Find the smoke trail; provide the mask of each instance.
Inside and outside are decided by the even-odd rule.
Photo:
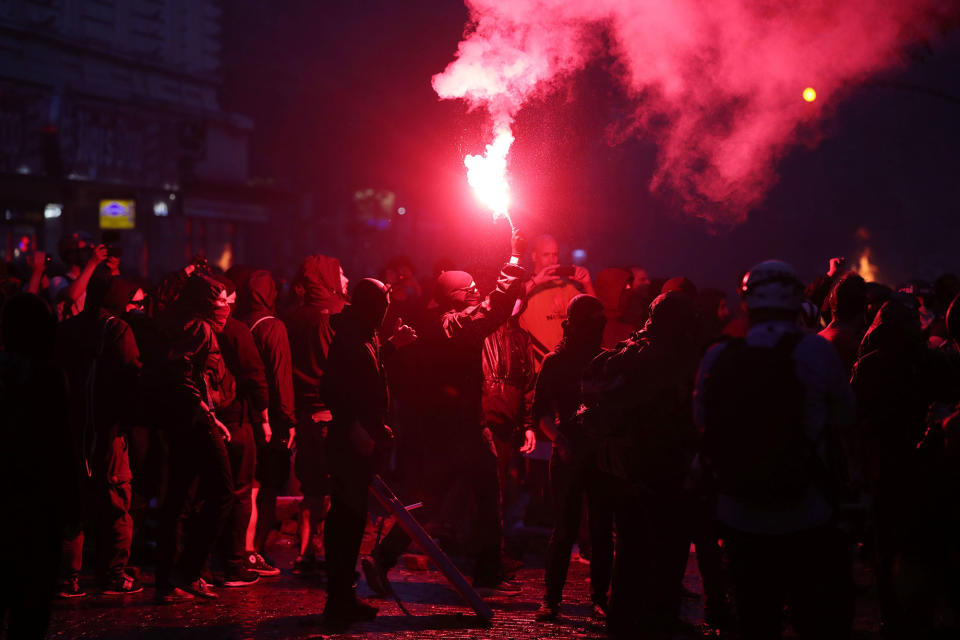
[[[472,18],[453,62],[432,80],[434,88],[441,98],[460,98],[489,111],[495,128],[509,125],[528,98],[550,89],[603,52],[615,56],[620,80],[637,105],[629,122],[613,123],[619,135],[655,136],[660,156],[651,189],[665,188],[681,197],[685,210],[720,226],[740,223],[776,180],[775,163],[793,143],[816,144],[816,122],[853,86],[875,72],[897,65],[903,45],[941,20],[958,14],[958,3],[949,0],[512,0],[466,0]],[[807,86],[816,89],[817,101],[808,103],[803,97]]]

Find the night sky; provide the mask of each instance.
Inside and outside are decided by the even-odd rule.
[[[593,272],[605,266],[639,264],[660,276],[687,275],[700,285],[732,290],[739,271],[773,256],[792,262],[806,279],[819,273],[832,255],[846,255],[852,262],[869,245],[881,281],[898,285],[911,276],[931,280],[944,271],[960,272],[957,219],[960,201],[960,35],[955,27],[930,47],[918,46],[905,53],[903,67],[869,79],[821,123],[819,142],[793,149],[779,164],[779,180],[745,224],[733,229],[712,229],[682,213],[672,193],[651,193],[648,186],[655,165],[656,141],[642,138],[611,146],[607,132],[630,108],[603,60],[525,107],[518,115],[510,161],[515,220],[530,236],[551,231],[561,242],[561,252],[583,247]],[[225,4],[223,106],[254,118],[256,125],[251,164],[253,176],[271,179],[279,186],[312,194],[320,218],[348,208],[354,190],[370,187],[393,190],[409,213],[372,244],[385,252],[413,255],[424,270],[440,256],[454,256],[465,265],[506,251],[504,223],[494,226],[469,193],[462,162],[464,154],[481,152],[489,134],[486,116],[457,101],[439,101],[429,80],[452,60],[468,16],[459,0],[429,0],[332,2],[235,0]],[[365,243],[327,235],[310,220],[301,231],[312,249],[343,256]],[[387,261],[383,255],[345,263],[369,266]]]

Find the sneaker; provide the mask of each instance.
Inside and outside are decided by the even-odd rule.
[[[332,628],[342,629],[354,623],[372,621],[379,611],[378,607],[372,605],[354,596],[345,599],[333,598],[328,598],[323,613],[325,623]]]
[[[103,595],[124,595],[137,593],[142,591],[143,587],[141,583],[133,577],[125,573],[123,573],[109,580],[103,590]]]
[[[317,567],[316,557],[300,555],[295,560],[293,564],[293,574],[300,577],[307,577],[316,573]]]
[[[261,575],[256,572],[242,567],[236,567],[238,568],[225,570],[224,576],[223,585],[227,587],[242,587],[252,585],[259,581]]]
[[[214,591],[212,585],[202,578],[199,578],[185,586],[185,591],[186,591],[200,598],[211,600],[216,599],[219,597]]]
[[[156,602],[164,604],[175,604],[190,601],[195,599],[194,595],[184,590],[177,587],[161,589],[156,590],[154,598]]]
[[[535,620],[539,622],[552,622],[557,620],[559,616],[559,607],[545,603],[542,603],[537,611],[535,615]]]
[[[246,569],[255,572],[261,576],[275,576],[281,573],[280,569],[269,564],[263,557],[263,556],[255,551],[246,551]]]
[[[594,602],[591,606],[590,614],[590,618],[594,620],[599,620],[601,621],[606,619],[606,607],[598,603]]]
[[[518,583],[504,579],[493,585],[474,585],[477,593],[483,597],[495,597],[502,596],[511,597],[519,595],[523,590]]]
[[[76,598],[85,596],[86,594],[79,586],[79,577],[71,577],[62,582],[58,595],[62,598]]]

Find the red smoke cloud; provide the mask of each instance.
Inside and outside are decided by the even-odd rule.
[[[629,122],[612,124],[622,133],[656,137],[660,155],[650,188],[666,188],[680,196],[687,212],[722,226],[741,223],[776,179],[775,163],[793,143],[815,143],[815,124],[843,93],[873,73],[900,63],[899,51],[909,38],[925,32],[938,20],[957,13],[957,0],[467,0],[471,21],[453,62],[432,80],[439,97],[466,99],[472,106],[488,108],[495,126],[507,126],[532,94],[550,90],[560,79],[578,70],[599,54],[610,53],[617,59],[616,72],[638,107]],[[802,96],[807,86],[817,90],[817,102],[806,102]]]

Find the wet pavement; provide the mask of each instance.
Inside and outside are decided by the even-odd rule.
[[[437,570],[417,568],[426,558],[411,556],[390,574],[395,590],[412,615],[407,617],[393,600],[369,600],[380,607],[380,613],[374,621],[353,626],[349,633],[335,634],[324,628],[321,614],[325,598],[322,577],[302,578],[293,575],[290,569],[295,554],[292,535],[278,536],[269,553],[284,571],[280,576],[262,578],[257,584],[242,588],[216,588],[219,600],[170,605],[153,602],[153,575],[143,572],[144,592],[128,596],[99,596],[92,582],[83,582],[89,596],[56,602],[49,638],[114,640],[184,638],[188,639],[315,638],[427,639],[484,638],[520,639],[525,638],[605,638],[603,628],[589,618],[588,566],[574,559],[571,565],[561,617],[556,623],[538,623],[533,618],[542,596],[542,561],[538,558],[546,544],[545,538],[532,541],[525,559],[528,564],[516,574],[524,589],[519,596],[487,599],[496,614],[491,626],[483,626]],[[863,568],[857,570],[861,592],[855,638],[876,638],[876,611]],[[683,620],[697,626],[702,620],[701,584],[692,555],[684,583],[693,594],[683,602]],[[361,597],[373,597],[362,579],[357,588]],[[372,545],[369,538],[365,543],[365,551]],[[702,637],[698,634],[677,637]]]

